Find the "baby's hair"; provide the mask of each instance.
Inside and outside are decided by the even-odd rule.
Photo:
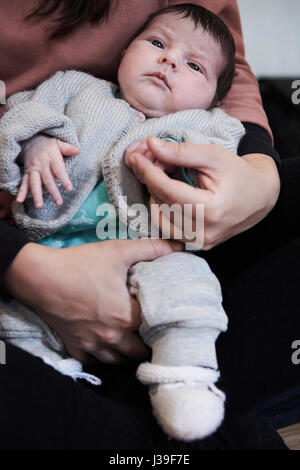
[[[218,78],[217,89],[211,106],[214,106],[219,101],[225,97],[232,84],[235,68],[235,47],[233,38],[229,30],[223,21],[215,14],[201,6],[189,3],[185,3],[164,8],[152,14],[140,30],[138,34],[145,30],[155,18],[164,14],[173,13],[180,15],[183,18],[188,18],[192,20],[196,28],[200,26],[212,36],[221,46],[226,62],[224,69]]]

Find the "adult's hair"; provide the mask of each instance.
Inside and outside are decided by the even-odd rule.
[[[153,19],[164,14],[173,13],[180,15],[183,18],[188,18],[192,20],[196,28],[200,26],[206,31],[221,45],[222,51],[226,60],[226,64],[222,72],[218,78],[217,89],[212,105],[213,106],[225,96],[231,87],[234,75],[235,65],[235,47],[233,38],[229,30],[223,21],[215,14],[201,6],[189,3],[185,3],[167,7],[151,15],[150,16],[140,32],[145,29],[151,23]]]
[[[41,18],[53,17],[53,29],[50,33],[49,37],[52,39],[60,38],[68,34],[81,25],[86,22],[95,25],[107,20],[111,7],[118,0],[39,0],[39,5],[25,17],[25,20],[37,20]]]

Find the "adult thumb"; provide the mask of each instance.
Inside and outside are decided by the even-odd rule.
[[[148,238],[150,239],[123,240],[122,242],[127,245],[126,250],[125,258],[129,266],[141,261],[149,261],[174,252],[183,251],[183,244],[172,240],[154,239]]]
[[[58,144],[58,146],[62,154],[62,155],[69,156],[77,155],[81,150],[80,148],[76,146],[60,140],[57,140]]]
[[[148,149],[149,149],[156,159],[167,164],[197,169],[200,168],[210,168],[214,167],[214,158],[213,160],[214,150],[211,145],[201,144],[197,144],[186,142],[177,143],[150,136],[147,140]]]

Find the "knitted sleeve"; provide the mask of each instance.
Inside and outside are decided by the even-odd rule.
[[[21,178],[21,170],[17,160],[20,153],[22,142],[36,134],[42,132],[65,141],[74,145],[79,145],[78,138],[72,120],[67,116],[66,109],[72,98],[95,78],[85,73],[74,71],[58,72],[33,90],[16,93],[7,100],[7,111],[0,121],[0,189],[9,191],[13,194],[17,193]]]
[[[218,144],[236,153],[240,141],[245,131],[243,125],[235,118],[228,116],[221,108],[215,108],[209,111],[196,109],[192,110],[182,111],[159,118],[148,119],[143,123],[134,127],[120,138],[105,155],[102,164],[102,170],[108,196],[110,203],[114,205],[119,217],[119,221],[142,237],[148,237],[151,226],[148,207],[149,195],[145,188],[136,177],[132,170],[127,167],[124,160],[125,152],[129,145],[147,136],[156,136],[163,139],[172,139],[178,142],[188,142],[196,144]],[[189,169],[187,173],[194,186],[199,186],[196,170]]]

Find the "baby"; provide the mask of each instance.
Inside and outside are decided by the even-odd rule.
[[[34,90],[19,93],[9,98],[7,112],[0,121],[0,188],[18,195],[12,209],[17,225],[28,232],[32,239],[51,246],[65,247],[99,240],[99,206],[110,201],[117,210],[120,223],[132,223],[130,208],[133,203],[149,204],[149,196],[124,162],[125,149],[137,150],[153,158],[147,147],[147,136],[155,136],[180,142],[217,143],[235,152],[244,126],[217,108],[207,111],[225,96],[231,85],[234,71],[234,47],[231,35],[221,20],[206,9],[193,4],[182,4],[164,9],[152,16],[123,54],[118,73],[119,86],[77,71],[58,72]],[[203,259],[188,252],[168,254],[151,262],[138,263],[129,271],[128,286],[141,305],[142,317],[141,335],[146,344],[152,348],[152,362],[139,365],[137,377],[148,386],[154,414],[166,433],[177,439],[190,440],[202,438],[214,432],[223,420],[225,395],[214,385],[219,376],[214,343],[220,332],[226,330],[227,318],[223,310],[219,283]],[[0,307],[0,336],[39,356],[62,372],[75,377],[90,377],[81,370],[81,365],[67,356],[60,339],[31,309],[14,300],[2,300]],[[147,236],[149,232],[148,221],[144,219],[134,226],[137,236]],[[80,151],[81,155],[62,159],[62,154],[74,155]],[[42,184],[49,190],[42,194]],[[38,132],[47,135],[33,138]],[[24,165],[23,177],[19,166]],[[56,178],[61,182],[59,191]],[[32,198],[26,196],[30,189]]]

